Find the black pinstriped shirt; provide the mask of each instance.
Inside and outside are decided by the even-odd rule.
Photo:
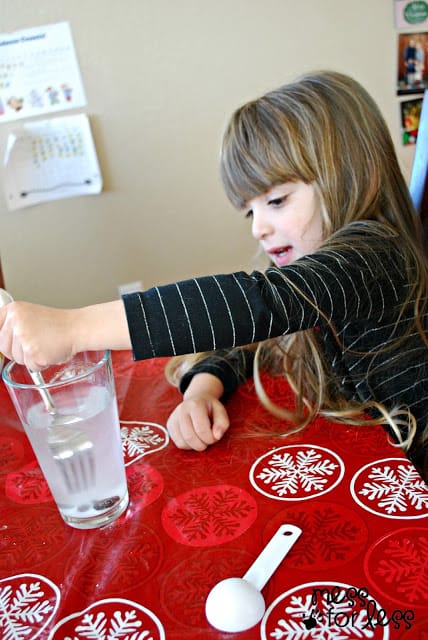
[[[354,223],[340,234],[349,246],[345,248],[323,248],[284,267],[248,274],[243,272],[197,278],[151,289],[145,292],[125,295],[124,299],[134,356],[139,359],[233,348],[305,329],[319,327],[318,333],[338,384],[346,397],[361,401],[374,399],[389,408],[401,405],[409,406],[418,423],[421,432],[428,421],[428,350],[413,327],[398,347],[393,346],[399,336],[406,334],[414,317],[412,302],[402,309],[410,285],[401,254],[399,238],[386,237],[380,244],[367,223]],[[233,373],[229,363],[221,365],[218,357],[197,365],[197,370],[216,372],[229,392],[238,382],[242,373]],[[428,315],[421,320],[428,330]],[[340,340],[334,337],[332,326]]]

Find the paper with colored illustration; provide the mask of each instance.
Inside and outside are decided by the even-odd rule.
[[[0,123],[52,113],[63,110],[86,106],[86,99],[69,23],[62,22],[53,24],[0,34]]]

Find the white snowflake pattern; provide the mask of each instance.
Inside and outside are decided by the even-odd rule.
[[[358,638],[381,638],[385,640],[390,636],[387,628],[373,628],[365,608],[356,608],[355,603],[350,603],[346,597],[346,584],[343,589],[335,594],[336,599],[345,601],[333,604],[328,601],[328,596],[323,594],[314,608],[312,593],[302,591],[302,595],[286,593],[281,595],[269,608],[263,619],[261,628],[263,640],[266,640],[266,626],[270,615],[278,618],[272,627],[268,637],[277,640],[306,640],[310,638],[317,640],[342,640]],[[277,607],[281,600],[286,600],[283,606]]]
[[[125,466],[127,466],[144,456],[164,448],[169,443],[169,436],[167,430],[163,427],[155,423],[131,421],[121,421],[121,433],[122,445],[124,453],[129,459]]]
[[[39,627],[40,631],[43,627],[45,621],[52,613],[55,607],[49,600],[44,599],[46,595],[43,589],[40,581],[28,582],[22,582],[15,591],[9,583],[0,588],[0,637],[4,640],[17,640],[28,639],[30,634],[35,627]]]
[[[104,612],[99,612],[95,614],[88,613],[83,617],[82,622],[76,626],[75,631],[79,634],[79,638],[90,638],[94,640],[103,640],[107,638],[110,640],[115,640],[119,638],[122,640],[149,640],[150,633],[148,630],[138,631],[142,626],[142,622],[137,618],[137,614],[135,610],[131,610],[123,613],[119,611],[115,611],[110,621]],[[66,637],[65,640],[73,640],[75,639]]]
[[[331,482],[331,476],[337,474],[340,465],[338,459],[333,459],[333,454],[331,458],[326,451],[314,447],[302,448],[284,447],[285,451],[279,449],[272,453],[267,461],[268,466],[263,467],[262,471],[257,474],[256,478],[263,481],[267,485],[281,498],[285,496],[294,495],[301,491],[307,494],[318,494],[325,491]]]
[[[366,506],[357,496],[361,496],[371,503],[376,503],[375,507],[380,512],[392,517],[406,514],[410,508],[421,513],[421,517],[425,517],[428,507],[428,487],[415,468],[410,462],[399,460],[395,467],[389,460],[382,460],[370,465],[371,469],[367,479],[355,495],[355,477],[351,488],[355,498],[362,506]],[[368,467],[364,467],[362,471]]]
[[[101,600],[95,603],[83,611],[77,612],[68,616],[57,623],[49,636],[49,640],[165,640],[165,635],[163,627],[159,619],[149,610],[133,601],[118,598]],[[72,631],[71,635],[64,635],[65,626],[68,632]]]

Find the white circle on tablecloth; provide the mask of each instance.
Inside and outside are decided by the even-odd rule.
[[[126,467],[138,461],[149,454],[159,451],[167,446],[169,442],[169,434],[165,427],[153,422],[141,421],[134,420],[130,421],[120,420],[120,428],[123,452]]]
[[[373,603],[377,612],[382,608],[377,601],[368,594],[367,599],[367,607],[363,598],[362,605],[357,595],[347,601],[347,595],[349,589],[353,590],[358,593],[359,587],[339,582],[311,582],[298,585],[278,596],[267,609],[261,623],[260,633],[262,640],[267,640],[271,638],[300,638],[322,640],[332,640],[336,638],[370,638],[374,640],[389,640],[389,627],[378,625],[375,620],[369,623],[370,609],[369,601]],[[313,597],[314,590],[324,590],[324,594],[314,602]],[[329,600],[328,593],[335,594],[337,603]]]
[[[327,493],[336,487],[342,480],[344,473],[344,464],[340,457],[330,449],[310,444],[284,446],[271,450],[256,460],[250,471],[250,480],[255,489],[269,498],[285,501],[300,501],[318,497]]]
[[[56,614],[60,600],[60,591],[57,585],[45,576],[38,574],[23,573],[0,579],[0,592],[2,596],[2,612],[0,628],[1,638],[30,637],[34,640],[45,634]],[[37,613],[32,616],[30,609],[31,606]]]
[[[93,633],[94,621],[108,633],[110,628],[117,629],[122,622],[128,633],[127,637],[150,638],[154,640],[165,640],[165,633],[163,625],[157,616],[149,609],[134,601],[121,598],[107,598],[95,602],[82,611],[75,612],[61,619],[52,630],[50,636],[51,640],[61,640],[65,637],[63,633],[73,633],[73,638],[90,638],[89,633]],[[75,635],[77,628],[79,635]]]
[[[381,517],[393,519],[419,519],[428,517],[428,487],[411,462],[402,458],[386,458],[370,462],[358,470],[351,480],[350,489],[353,498],[363,509]]]

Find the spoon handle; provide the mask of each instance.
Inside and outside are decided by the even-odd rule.
[[[39,392],[41,396],[45,406],[46,410],[51,414],[56,414],[56,409],[52,397],[48,390],[44,388],[39,388]],[[34,384],[38,387],[45,384],[44,379],[40,371],[33,371],[28,369],[30,375]],[[0,288],[0,307],[5,305],[13,301],[13,297],[4,289]]]
[[[299,527],[289,524],[282,524],[247,571],[243,577],[243,579],[250,583],[260,591],[265,585],[299,537],[303,531]]]
[[[46,409],[50,414],[56,414],[56,408],[51,395],[48,390],[42,387],[45,383],[45,381],[40,371],[35,371],[28,369],[30,375],[34,384],[39,388],[38,390],[41,396]]]

